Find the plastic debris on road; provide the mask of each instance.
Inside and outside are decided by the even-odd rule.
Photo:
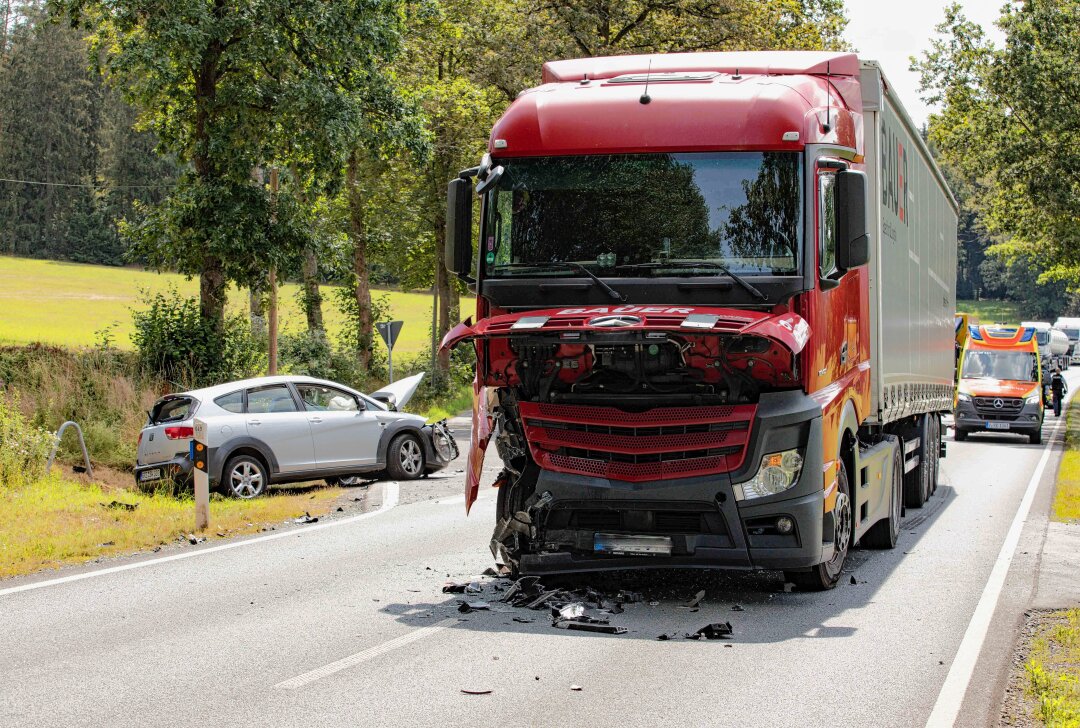
[[[729,622],[723,623],[713,623],[703,627],[693,634],[686,634],[685,638],[696,640],[703,638],[711,640],[721,639],[729,637],[733,634],[733,628]]]

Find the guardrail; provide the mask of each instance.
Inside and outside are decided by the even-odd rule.
[[[80,445],[84,459],[87,474],[92,478],[93,476],[93,470],[80,426],[75,421],[66,421],[61,425],[56,434],[56,438],[47,462],[46,472],[50,472],[54,462],[56,453],[65,431],[70,426],[74,426],[78,436]]]

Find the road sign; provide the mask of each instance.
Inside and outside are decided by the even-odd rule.
[[[380,322],[376,323],[376,327],[390,351],[392,351],[397,339],[403,325],[403,321],[399,321]]]
[[[388,365],[389,381],[393,383],[392,352],[397,339],[403,325],[403,321],[397,320],[398,321],[380,322],[376,323],[376,327],[387,346],[388,350]]]
[[[190,449],[190,455],[193,465],[194,492],[196,524],[196,530],[205,530],[209,524],[209,455],[208,428],[206,422],[200,419],[195,419],[193,423],[194,434]]]

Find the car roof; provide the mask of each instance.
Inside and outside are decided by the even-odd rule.
[[[312,383],[323,384],[356,392],[351,388],[339,383],[301,375],[274,375],[234,381],[200,389],[183,392],[172,396],[191,396],[200,400],[211,399],[240,390],[290,382],[295,383]]]

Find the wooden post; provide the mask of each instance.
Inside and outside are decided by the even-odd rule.
[[[278,313],[276,268],[271,266],[268,278],[269,289],[268,294],[268,375],[277,375],[278,363]],[[276,221],[276,202],[279,182],[278,169],[275,167],[270,169],[270,185],[272,221]]]

